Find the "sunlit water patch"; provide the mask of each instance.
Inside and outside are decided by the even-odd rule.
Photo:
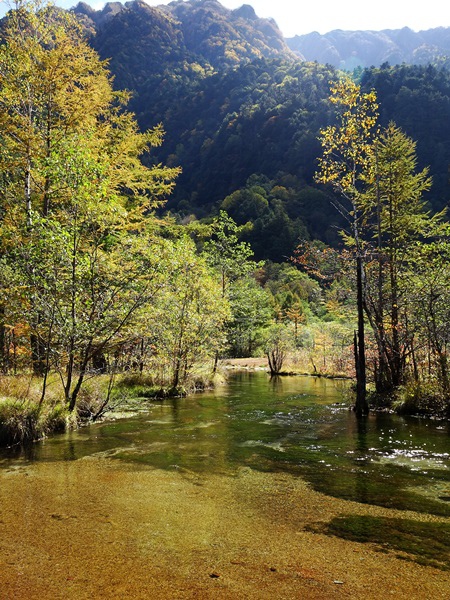
[[[393,463],[399,466],[409,467],[411,470],[426,471],[432,469],[439,469],[448,470],[450,466],[450,455],[447,453],[436,453],[427,451],[427,450],[414,448],[416,449],[400,449],[392,450],[390,453],[381,455],[378,459],[380,462]]]

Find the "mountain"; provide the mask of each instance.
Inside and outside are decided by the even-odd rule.
[[[290,39],[286,41],[273,20],[259,18],[251,6],[245,5],[236,10],[228,10],[216,0],[178,0],[166,6],[151,7],[140,0],[124,3],[110,2],[99,12],[80,2],[74,10],[90,36],[90,43],[109,64],[117,88],[132,90],[130,107],[136,114],[142,130],[163,122],[166,142],[146,160],[182,167],[182,173],[165,208],[182,220],[207,217],[224,207],[239,224],[252,223],[246,234],[258,257],[279,261],[290,255],[299,238],[311,236],[332,244],[338,240],[339,217],[330,207],[330,192],[315,185],[314,175],[321,150],[318,140],[319,130],[333,121],[333,111],[328,101],[330,82],[341,75],[332,63],[342,66],[343,56],[352,57],[354,67],[364,62],[383,66],[359,72],[363,89],[375,88],[379,98],[381,125],[393,120],[417,143],[419,167],[429,166],[435,184],[429,195],[430,209],[442,209],[450,200],[448,169],[450,162],[450,72],[442,66],[381,64],[403,62],[405,57],[425,57],[427,49],[438,49],[443,54],[450,30],[442,29],[416,34],[407,29],[391,32],[332,32],[326,36],[312,34],[293,39],[306,42],[300,51]]]
[[[450,28],[442,27],[416,32],[406,27],[396,30],[368,31],[356,31],[334,30],[322,35],[316,32],[285,39],[274,20],[259,18],[252,7],[246,4],[235,10],[226,9],[218,0],[177,0],[167,5],[151,7],[142,0],[135,0],[127,3],[109,2],[98,12],[82,1],[73,9],[83,21],[88,31],[98,35],[97,49],[112,56],[111,39],[121,27],[127,30],[129,35],[126,44],[145,49],[147,53],[159,48],[166,49],[169,39],[171,49],[178,49],[178,58],[188,64],[198,64],[205,68],[221,69],[259,58],[275,58],[298,59],[328,64],[337,68],[351,71],[358,67],[380,66],[384,63],[395,64],[424,64],[440,62],[450,63]],[[174,58],[173,53],[162,54],[163,64],[166,58]]]
[[[124,4],[117,2],[108,2],[102,10],[96,11],[82,1],[73,10],[83,22],[88,31],[95,32],[95,45],[100,53],[119,57],[121,52],[131,54],[139,48],[142,59],[145,55],[144,68],[152,61],[161,66],[170,61],[171,65],[175,62],[199,65],[215,69],[233,66],[260,58],[281,57],[295,59],[295,55],[289,48],[274,20],[259,18],[249,4],[234,10],[227,9],[217,0],[180,0],[153,8],[141,0],[135,0]]]
[[[259,18],[251,6],[245,5],[234,11],[224,7],[216,0],[181,0],[157,7],[151,7],[141,0],[135,0],[124,4],[116,2],[107,3],[102,10],[96,11],[84,3],[80,3],[73,9],[89,34],[92,46],[96,49],[101,57],[108,60],[117,88],[133,90],[133,98],[129,107],[138,114],[141,127],[146,128],[154,124],[155,115],[160,115],[164,122],[169,97],[174,102],[182,102],[203,79],[215,73],[235,68],[262,58],[280,58],[291,61],[299,59],[288,47],[274,20]]]
[[[450,28],[441,27],[423,31],[415,32],[406,27],[399,30],[367,31],[353,31],[335,30],[323,35],[315,32],[287,39],[287,44],[292,51],[296,52],[299,58],[331,65],[337,68],[351,71],[355,68],[360,67],[381,66],[384,62],[393,65],[405,63],[410,64],[426,64],[439,61],[449,64],[450,56]]]
[[[376,89],[380,108],[380,125],[385,126],[392,120],[417,143],[418,168],[430,167],[434,187],[426,197],[431,210],[441,210],[450,202],[450,71],[442,64],[394,65],[394,48],[409,48],[410,56],[418,56],[416,34],[407,29],[392,33],[389,42],[372,32],[363,32],[350,38],[335,32],[334,47],[327,59],[306,60],[289,47],[273,19],[259,19],[250,5],[234,10],[227,9],[216,0],[178,0],[166,6],[152,7],[139,0],[126,3],[110,2],[101,10],[95,10],[82,2],[73,9],[84,27],[90,43],[109,64],[116,88],[131,90],[130,110],[134,111],[143,131],[162,122],[165,132],[164,144],[143,159],[150,163],[182,167],[182,172],[164,208],[181,221],[209,217],[224,208],[241,225],[258,258],[280,261],[291,255],[300,238],[320,239],[332,245],[339,240],[339,215],[331,207],[332,193],[315,183],[314,176],[321,150],[318,139],[320,130],[333,122],[335,116],[329,100],[330,84],[342,75],[329,58],[341,39],[341,53],[348,42],[347,54],[359,55],[367,46],[366,61],[376,47],[382,66],[356,70],[363,90]],[[448,30],[434,30],[435,47],[444,48]],[[324,37],[311,33],[310,40],[316,40],[316,53],[324,46]],[[392,66],[385,62],[387,56],[383,48],[390,47]]]

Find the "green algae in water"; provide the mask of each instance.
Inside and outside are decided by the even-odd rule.
[[[398,558],[413,561],[421,565],[430,566],[443,570],[450,570],[450,523],[422,522],[409,519],[374,517],[368,516],[349,515],[335,518],[329,524],[310,527],[312,531],[336,536],[344,539],[362,543],[374,543],[380,551],[389,552],[394,552]]]

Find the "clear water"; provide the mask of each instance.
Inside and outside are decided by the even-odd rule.
[[[76,460],[92,456],[124,461],[137,468],[143,465],[166,469],[233,474],[242,466],[265,471],[284,471],[305,479],[316,489],[327,494],[365,503],[444,516],[450,516],[450,426],[448,421],[402,417],[386,414],[373,414],[359,423],[348,407],[346,382],[308,377],[285,377],[271,380],[265,372],[235,374],[227,385],[214,391],[184,398],[150,403],[143,400],[142,409],[119,419],[89,426],[78,431],[52,437],[25,450],[11,449],[0,452],[0,467],[12,468],[35,461],[61,461]]]

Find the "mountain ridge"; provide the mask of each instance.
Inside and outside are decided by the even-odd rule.
[[[95,10],[84,2],[78,3],[72,10],[82,18],[90,31],[94,33],[106,25],[115,17],[122,16],[129,11],[139,11],[163,15],[181,30],[187,51],[206,57],[216,66],[232,63],[237,64],[243,61],[243,50],[249,60],[279,56],[327,64],[343,70],[352,70],[359,67],[379,66],[383,64],[426,64],[438,61],[450,64],[450,27],[439,27],[415,32],[407,26],[400,29],[368,30],[350,30],[336,29],[323,34],[315,32],[285,38],[273,18],[260,18],[250,4],[244,4],[236,9],[228,9],[217,0],[176,0],[166,5],[150,6],[142,0],[133,0],[128,2],[107,2],[101,10]]]
[[[90,36],[90,43],[108,63],[117,89],[128,89],[133,93],[128,107],[135,114],[143,131],[162,122],[166,134],[163,146],[154,150],[148,160],[182,168],[182,172],[164,209],[180,219],[208,218],[222,207],[241,225],[252,224],[246,235],[258,258],[276,260],[289,255],[300,235],[338,244],[336,215],[330,209],[330,191],[316,186],[314,175],[321,149],[318,140],[319,130],[333,121],[333,113],[328,102],[330,82],[342,76],[330,61],[307,60],[290,48],[273,20],[259,18],[251,6],[245,5],[233,11],[224,7],[216,0],[178,0],[162,7],[151,7],[140,0],[124,3],[110,2],[99,12],[82,3],[74,9]],[[357,56],[358,43],[369,52],[375,47],[383,61],[381,67],[356,73],[364,89],[376,89],[380,104],[381,126],[393,120],[417,142],[419,167],[430,166],[434,184],[430,205],[437,211],[447,205],[450,197],[448,171],[450,160],[450,72],[442,64],[389,66],[386,61],[396,56],[403,62],[402,48],[413,54],[419,39],[411,30],[405,28],[380,36],[372,32],[370,39],[340,31],[325,39],[318,34],[310,36],[320,49],[324,43],[334,48],[338,61],[343,59],[334,46],[341,44],[340,52]],[[434,47],[443,47],[450,32],[443,28],[437,31]],[[423,34],[419,41],[423,47],[428,38]]]
[[[337,29],[324,34],[315,32],[286,39],[288,47],[295,52],[300,58],[325,63],[344,70],[352,70],[358,67],[380,66],[385,63],[394,64],[425,64],[437,61],[449,61],[450,55],[450,27],[442,27],[416,32],[407,27],[400,29],[387,29],[379,31],[365,30],[350,31]]]
[[[292,59],[298,58],[297,54],[290,50],[274,19],[259,18],[251,6],[245,4],[234,10],[226,8],[217,0],[178,0],[167,5],[151,6],[142,0],[133,0],[122,4],[118,2],[107,2],[103,9],[97,11],[84,2],[78,3],[72,10],[80,18],[89,32],[103,35],[117,21],[125,23],[138,15],[142,21],[141,26],[152,27],[155,23],[165,31],[163,42],[167,43],[168,38],[176,28],[181,37],[174,37],[173,42],[180,43],[183,50],[191,58],[201,59],[215,68],[237,64],[242,64],[242,60],[252,60],[279,56]],[[139,35],[145,34],[140,27],[135,33]]]
[[[135,114],[140,128],[144,131],[161,123],[165,132],[164,144],[142,158],[148,164],[163,164],[182,168],[175,188],[161,212],[168,212],[181,222],[209,218],[221,209],[226,210],[238,224],[244,226],[243,234],[254,250],[257,258],[278,262],[290,256],[299,239],[319,239],[329,244],[339,244],[339,216],[330,209],[331,191],[318,185],[314,177],[320,152],[319,131],[335,120],[334,110],[329,102],[330,83],[343,75],[328,62],[308,61],[291,50],[273,20],[259,18],[251,6],[245,5],[233,11],[225,8],[216,0],[178,1],[164,7],[151,7],[140,0],[124,3],[110,2],[100,12],[81,2],[74,10],[89,37],[89,43],[108,64],[116,89],[127,89],[132,93],[128,109]],[[434,188],[425,198],[433,210],[440,210],[450,203],[448,168],[450,161],[450,71],[441,64],[384,66],[354,72],[363,89],[376,89],[380,107],[380,125],[385,126],[392,120],[417,142],[418,168],[430,167]],[[403,29],[392,33],[388,41],[392,47],[401,44],[413,52],[417,39],[413,32]],[[444,43],[449,32],[443,27],[437,32]],[[320,48],[321,36],[312,36]],[[346,39],[342,31],[335,39]]]

